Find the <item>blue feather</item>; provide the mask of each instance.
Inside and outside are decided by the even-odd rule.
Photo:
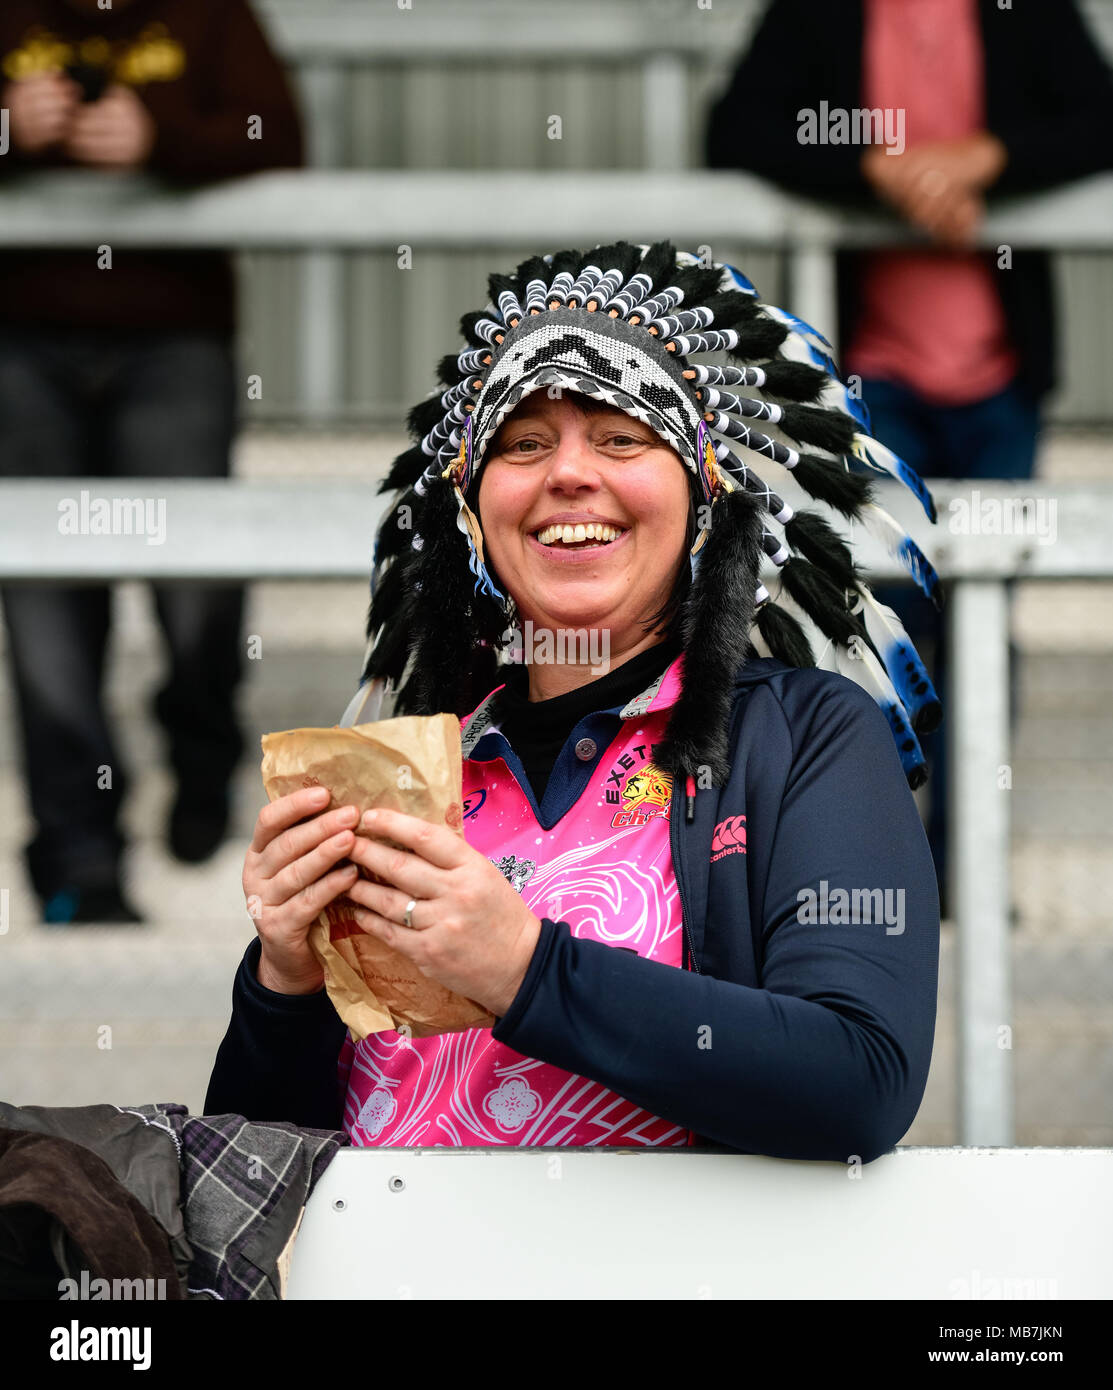
[[[942,607],[942,597],[939,576],[920,548],[912,538],[908,536],[898,549],[898,557],[924,593],[933,603],[937,609]]]
[[[758,297],[758,291],[750,280],[732,265],[724,263],[723,268],[729,273],[735,288],[753,297]]]
[[[890,725],[904,772],[910,782],[923,780],[926,775],[926,761],[919,742],[910,725],[903,709],[899,704],[887,703],[880,706]]]
[[[942,716],[942,706],[923,663],[896,613],[891,608],[879,603],[867,585],[859,584],[859,593],[863,602],[855,611],[860,612],[865,622],[868,635],[879,653],[895,692],[911,718],[914,727],[923,732],[929,732],[938,726]]]
[[[898,456],[878,441],[865,434],[856,434],[853,449],[855,457],[878,472],[885,473],[901,482],[912,491],[919,501],[930,521],[934,524],[938,518],[933,498],[919,474]]]
[[[938,574],[921,550],[904,529],[887,511],[876,503],[869,502],[860,508],[859,518],[863,525],[884,544],[890,554],[896,557],[937,609],[942,609],[942,591]]]

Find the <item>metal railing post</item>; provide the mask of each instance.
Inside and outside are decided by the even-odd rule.
[[[650,169],[681,169],[686,167],[688,156],[688,111],[687,92],[688,70],[684,57],[679,53],[663,52],[649,57],[643,65],[643,117],[645,166]]]
[[[1011,1146],[1013,1139],[1011,968],[1009,852],[1009,610],[1004,580],[957,580],[951,601],[950,654],[952,724],[948,837],[949,874],[957,941],[959,1142],[964,1145]]]
[[[837,289],[835,251],[829,241],[805,235],[799,237],[793,236],[788,247],[789,294],[786,307],[793,313],[810,324],[826,338],[838,353]]]
[[[300,409],[314,422],[335,416],[341,403],[345,325],[344,264],[341,252],[317,249],[303,252],[300,268],[301,302],[297,376]],[[300,70],[301,89],[307,109],[308,160],[313,168],[333,168],[339,164],[341,151],[343,72],[337,64],[313,63]]]

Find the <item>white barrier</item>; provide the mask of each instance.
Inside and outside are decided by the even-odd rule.
[[[1055,1322],[1054,1312],[1013,1309],[1012,1302],[1113,1297],[1113,1149],[941,1149],[900,1148],[864,1167],[684,1150],[379,1148],[340,1151],[307,1204],[293,1252],[287,1296],[292,1299],[689,1299],[913,1299],[994,1301],[998,1322]]]

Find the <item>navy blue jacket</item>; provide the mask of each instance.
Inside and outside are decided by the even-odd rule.
[[[682,970],[573,935],[566,924],[545,919],[525,980],[492,1036],[516,1051],[604,1084],[633,1103],[732,1150],[794,1158],[868,1162],[895,1146],[909,1128],[921,1101],[930,1063],[936,1011],[939,907],[933,860],[888,724],[868,693],[837,674],[754,658],[738,673],[730,734],[732,776],[724,787],[697,790],[693,821],[685,820],[684,787],[675,783],[670,819],[673,864],[683,908],[685,947]],[[230,1111],[314,1127],[343,1127],[336,1061],[346,1032],[323,990],[310,996],[279,996],[257,983],[258,939],[250,945],[234,981],[232,1022],[219,1051],[204,1112]],[[541,807],[546,828],[573,806],[595,765],[575,758],[575,741],[591,736],[601,759],[618,731],[620,705],[590,714],[575,726],[555,766]],[[474,747],[472,758],[502,756],[521,781],[520,764],[501,733],[489,730]],[[745,816],[746,852],[730,847]],[[839,903],[858,903],[844,923]]]

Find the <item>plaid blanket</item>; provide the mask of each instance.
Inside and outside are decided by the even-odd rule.
[[[284,1297],[285,1268],[306,1201],[339,1148],[350,1143],[344,1132],[296,1127],[288,1123],[253,1123],[237,1115],[191,1117],[186,1107],[175,1102],[114,1107],[122,1114],[135,1115],[166,1134],[176,1147],[181,1179],[181,1199],[186,1231],[193,1253],[188,1282],[188,1298],[201,1300],[278,1299]]]

